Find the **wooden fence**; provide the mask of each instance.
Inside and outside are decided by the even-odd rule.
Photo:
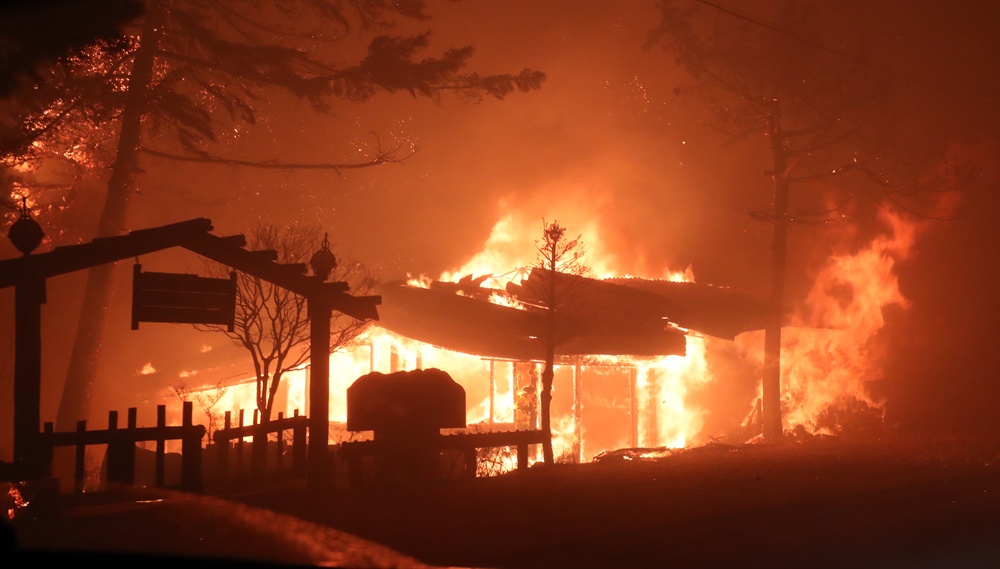
[[[155,486],[165,487],[165,458],[167,441],[181,440],[181,481],[178,488],[189,491],[202,491],[202,443],[206,430],[204,426],[192,424],[193,409],[192,403],[185,401],[183,405],[182,426],[166,426],[166,405],[157,405],[157,427],[137,427],[137,408],[128,408],[127,426],[123,429],[118,428],[118,411],[110,411],[107,430],[87,431],[86,421],[79,421],[75,432],[53,432],[53,423],[44,423],[43,432],[39,434],[39,443],[45,463],[43,471],[52,474],[52,459],[56,447],[75,447],[74,473],[73,486],[75,492],[80,493],[84,489],[86,447],[92,445],[106,445],[107,482],[128,485],[135,485],[136,444],[140,442],[155,442]]]
[[[221,481],[241,477],[261,478],[266,477],[278,478],[304,476],[306,468],[306,436],[308,428],[308,419],[295,410],[292,418],[285,418],[282,413],[278,413],[278,418],[264,423],[257,423],[255,414],[254,424],[244,425],[244,410],[239,410],[239,425],[232,426],[231,412],[227,411],[224,418],[224,428],[215,431],[212,438],[215,444],[216,460],[215,478]],[[277,434],[274,451],[275,461],[272,469],[267,467],[266,461],[268,454],[268,436],[273,433]],[[252,455],[249,468],[243,468],[245,461],[245,440],[248,436],[252,438]],[[286,448],[285,431],[291,431],[291,451]],[[289,463],[285,458],[286,452],[291,455]]]
[[[166,441],[181,441],[181,483],[173,487],[187,491],[200,492],[204,490],[204,479],[223,484],[241,478],[247,480],[283,479],[304,476],[306,471],[308,419],[296,410],[293,417],[286,418],[279,413],[278,418],[267,422],[244,425],[244,411],[239,411],[239,424],[233,427],[231,412],[225,412],[224,427],[213,432],[214,467],[203,473],[203,440],[207,431],[204,426],[192,424],[193,403],[184,401],[182,426],[167,426],[165,405],[157,405],[157,426],[138,428],[136,408],[129,408],[126,427],[118,428],[118,411],[110,411],[107,430],[87,431],[86,421],[79,421],[75,432],[53,432],[53,423],[45,423],[38,440],[44,462],[43,471],[51,476],[55,447],[75,447],[73,489],[77,494],[84,491],[86,449],[93,445],[106,445],[106,475],[108,484],[135,485],[137,442],[156,442],[154,475],[156,487],[166,487]],[[463,458],[465,476],[476,476],[477,449],[505,447],[516,449],[518,469],[528,467],[528,445],[540,444],[543,439],[542,431],[535,430],[451,434],[437,436],[433,444],[438,451],[458,451]],[[371,440],[341,443],[336,454],[347,462],[350,486],[360,484],[360,459],[393,452],[380,441]],[[247,437],[254,441],[249,452],[245,450]],[[276,434],[276,441],[268,442],[271,433]],[[266,463],[268,456],[275,457],[271,464]],[[292,433],[289,444],[286,432]]]

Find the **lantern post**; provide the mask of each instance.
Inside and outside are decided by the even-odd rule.
[[[327,473],[327,456],[329,433],[329,378],[330,344],[332,309],[326,294],[317,294],[307,299],[310,324],[310,350],[309,415],[310,419],[308,452],[307,485],[311,490],[322,490]],[[338,263],[329,247],[328,234],[325,235],[319,250],[315,252],[309,262],[313,275],[320,283],[324,283]]]
[[[46,300],[46,285],[44,277],[32,269],[17,275],[15,286],[15,340],[13,458],[26,480],[41,477],[41,459],[37,441],[40,425],[41,373],[41,306]],[[8,230],[8,237],[17,250],[27,257],[39,246],[45,233],[32,217],[23,197],[21,215]]]

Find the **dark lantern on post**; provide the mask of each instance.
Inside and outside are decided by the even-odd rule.
[[[23,255],[27,256],[39,246],[44,236],[44,232],[39,224],[31,218],[30,211],[26,204],[26,197],[22,197],[22,202],[21,213],[19,219],[13,223],[8,232],[8,238],[12,243]]]
[[[309,263],[314,275],[322,281],[326,281],[332,271],[337,265],[337,261],[334,255],[331,251],[327,233],[325,233],[323,241],[320,247],[312,256]]]

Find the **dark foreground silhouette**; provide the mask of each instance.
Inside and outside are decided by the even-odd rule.
[[[494,478],[340,492],[320,498],[296,486],[223,499],[169,494],[156,503],[129,501],[65,508],[57,519],[39,520],[16,529],[22,559],[53,552],[102,551],[185,559],[218,567],[220,560],[348,567],[607,567],[1000,567],[1000,443],[939,438],[934,441],[813,439],[776,446],[705,446],[647,459],[636,453],[618,453],[591,464],[540,466]]]

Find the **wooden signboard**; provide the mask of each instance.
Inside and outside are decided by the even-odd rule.
[[[229,279],[208,278],[190,274],[182,274],[151,272],[142,272],[141,265],[135,264],[133,273],[132,330],[138,329],[140,322],[154,322],[227,325],[229,331],[233,331],[234,323],[236,287],[236,273],[231,271]]]

